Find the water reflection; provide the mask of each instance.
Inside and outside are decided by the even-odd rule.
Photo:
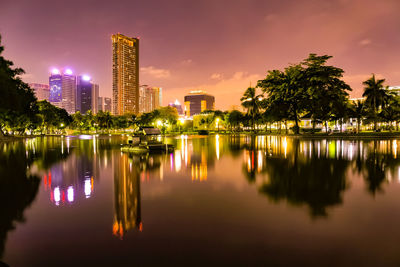
[[[295,138],[272,136],[260,136],[218,135],[206,137],[183,136],[167,139],[177,147],[173,153],[137,156],[121,153],[118,148],[123,139],[108,137],[75,138],[71,137],[57,138],[36,138],[17,143],[4,144],[0,156],[2,163],[0,167],[4,203],[14,203],[2,209],[6,211],[2,217],[3,241],[8,230],[12,229],[15,221],[21,221],[23,210],[29,205],[36,195],[41,177],[42,187],[50,202],[57,206],[77,204],[83,201],[88,201],[96,195],[96,186],[100,179],[100,173],[108,169],[112,170],[114,209],[112,223],[112,233],[122,239],[131,228],[142,232],[143,226],[141,212],[141,183],[147,183],[153,180],[163,181],[167,174],[175,174],[194,183],[216,183],[221,178],[215,175],[219,161],[240,162],[239,166],[232,165],[222,171],[233,178],[241,171],[243,180],[272,203],[286,202],[294,206],[306,206],[312,219],[328,216],[330,209],[342,205],[344,195],[352,185],[352,181],[349,177],[354,174],[361,177],[367,193],[374,197],[385,192],[385,184],[400,182],[400,163],[398,157],[399,149],[397,140],[304,140]]]
[[[343,200],[343,194],[349,187],[348,171],[355,171],[363,176],[369,193],[374,195],[378,192],[382,192],[382,186],[383,182],[400,181],[394,177],[400,177],[400,163],[397,158],[397,140],[378,141],[374,140],[367,141],[333,140],[303,140],[272,136],[244,137],[240,146],[244,149],[244,160],[242,170],[250,183],[256,183],[259,191],[273,201],[278,202],[284,200],[293,205],[307,205],[310,210],[311,217],[326,216],[328,207],[341,204]],[[234,146],[238,147],[239,142],[235,140]]]
[[[115,206],[114,213],[113,234],[121,238],[122,239],[125,233],[131,229],[136,228],[142,231],[141,212],[140,180],[141,166],[142,166],[140,157],[131,158],[126,153],[121,153],[119,159],[114,160],[114,204]]]
[[[40,176],[35,173],[43,171],[48,167],[61,160],[65,159],[68,155],[61,153],[57,147],[58,145],[49,140],[40,140],[35,138],[24,141],[19,141],[0,144],[0,231],[0,258],[3,255],[8,232],[17,228],[17,223],[25,223],[24,211],[32,204],[36,197],[40,186]]]

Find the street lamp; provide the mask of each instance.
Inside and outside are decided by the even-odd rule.
[[[220,118],[217,118],[216,120],[217,128],[218,133],[219,131],[219,124]]]
[[[181,132],[181,127],[182,127],[184,123],[184,119],[183,118],[179,118],[179,132]]]

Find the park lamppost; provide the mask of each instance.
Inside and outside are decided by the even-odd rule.
[[[216,120],[217,128],[217,132],[219,132],[219,124],[220,118],[217,118]]]

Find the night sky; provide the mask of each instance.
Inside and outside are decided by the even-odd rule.
[[[387,85],[400,85],[400,0],[198,0],[145,0],[141,1],[125,0],[102,1],[14,0],[0,0],[0,32],[5,50],[4,56],[26,71],[24,81],[47,83],[51,67],[69,67],[79,74],[90,74],[100,86],[100,95],[111,96],[112,82],[111,34],[119,32],[132,37],[140,36],[140,83],[163,87],[163,104],[177,99],[182,102],[184,94],[193,89],[203,89],[216,96],[216,107],[222,109],[239,104],[241,95],[247,87],[263,77],[268,69],[283,68],[290,63],[296,63],[307,57],[309,53],[327,54],[334,56],[330,63],[346,70],[345,79],[353,88],[352,96],[361,96],[363,82],[372,72],[387,79]]]

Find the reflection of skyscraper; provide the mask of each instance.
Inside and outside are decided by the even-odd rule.
[[[68,203],[72,204],[80,198],[88,198],[92,195],[94,187],[94,181],[93,174],[95,165],[93,161],[85,156],[78,156],[75,154],[71,154],[67,160],[55,165],[51,167],[48,173],[43,176],[43,181],[45,190],[50,189],[50,199],[57,206],[61,204]]]
[[[136,168],[136,167],[129,158],[127,154],[118,155],[114,163],[114,184],[115,204],[113,230],[113,234],[122,238],[125,232],[135,227],[141,229],[142,225],[141,221],[140,198],[140,170]]]
[[[139,114],[139,38],[130,38],[120,34],[112,34],[113,60],[113,115],[122,115],[126,113],[132,113]]]

